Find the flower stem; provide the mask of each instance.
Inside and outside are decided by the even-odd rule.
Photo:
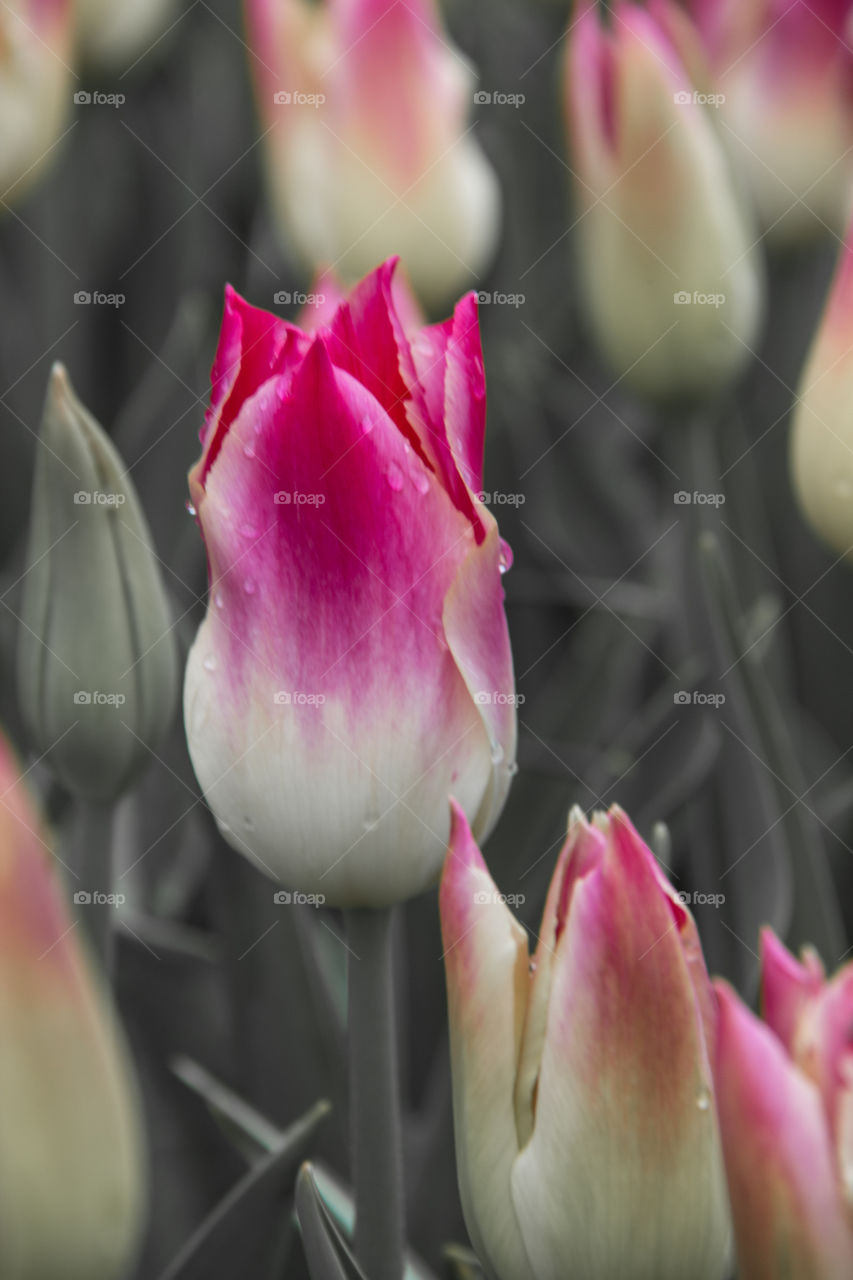
[[[355,1254],[370,1280],[400,1280],[403,1274],[404,1222],[399,1082],[394,1019],[394,998],[391,965],[391,908],[350,910],[345,913],[349,953],[348,978],[350,1093],[351,1125],[356,1212]]]
[[[113,856],[112,843],[114,820],[114,808],[112,804],[78,799],[75,828],[74,855],[75,870],[79,878],[73,881],[76,912],[84,927],[107,982],[111,982],[113,955],[113,918],[114,906],[107,900],[113,891]]]

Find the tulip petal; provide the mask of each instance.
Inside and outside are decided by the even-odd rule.
[[[804,1280],[842,1280],[853,1272],[853,1232],[840,1196],[831,1137],[819,1091],[791,1061],[777,1036],[754,1017],[725,982],[716,982],[719,1010],[715,1075],[719,1114],[734,1223],[740,1277],[744,1280],[773,1280],[782,1275]]]
[[[607,842],[596,866],[596,841],[569,839],[586,863],[575,876],[570,861],[564,871],[571,884],[553,961],[541,1066],[536,1090],[534,1132],[512,1169],[513,1199],[537,1280],[563,1280],[568,1275],[600,1280],[629,1274],[633,1280],[683,1280],[686,1276],[719,1280],[725,1271],[729,1245],[728,1213],[703,1022],[680,934],[687,912],[660,891],[659,873],[651,853],[619,814],[599,820]]]
[[[512,1098],[528,989],[528,956],[526,935],[496,890],[461,809],[454,802],[450,842],[440,888],[440,903],[447,986],[454,1097],[454,1119],[457,1165],[466,1223],[477,1254],[490,1275],[535,1280],[522,1240],[510,1192],[510,1172],[518,1147]]]
[[[770,928],[764,928],[761,934],[762,992],[762,1013],[764,1021],[775,1032],[790,1055],[794,1055],[798,1024],[807,1005],[821,990],[824,978],[823,967],[814,950],[806,949],[801,963],[793,956]]]

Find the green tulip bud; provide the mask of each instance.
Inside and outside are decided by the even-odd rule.
[[[88,799],[107,802],[115,799],[140,773],[174,715],[177,688],[177,658],[169,611],[149,530],[136,493],[122,460],[100,426],[76,397],[63,365],[55,364],[51,373],[41,428],[35,475],[18,657],[21,708],[33,743],[69,790]]]

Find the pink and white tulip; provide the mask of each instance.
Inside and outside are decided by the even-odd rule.
[[[10,0],[0,6],[0,198],[4,202],[22,195],[52,156],[72,103],[72,0]]]
[[[569,28],[566,44],[565,97],[578,211],[575,232],[578,264],[588,318],[601,349],[619,379],[640,392],[661,399],[707,394],[729,380],[745,362],[757,333],[762,304],[762,279],[747,213],[737,197],[727,158],[706,101],[688,70],[698,77],[699,43],[685,16],[664,0],[647,9],[619,0],[611,6],[611,25],[603,26],[597,5],[587,2]]]
[[[449,830],[447,796],[453,791],[482,839],[502,810],[514,765],[516,730],[514,685],[500,574],[507,560],[495,520],[479,500],[485,424],[485,386],[475,295],[468,294],[444,323],[407,332],[394,305],[391,261],[370,274],[312,334],[248,304],[229,288],[199,461],[190,473],[190,489],[207,550],[210,584],[209,610],[188,659],[184,716],[192,761],[209,804],[227,840],[288,887],[322,895],[338,906],[385,905],[423,890],[439,877]]]
[[[734,161],[756,203],[761,223],[771,243],[789,244],[817,234],[841,234],[850,210],[853,173],[853,56],[851,52],[853,5],[850,0],[693,0],[691,5],[715,74],[716,88],[724,97],[720,112],[722,133]]]
[[[0,1109],[0,1274],[7,1280],[116,1280],[127,1273],[138,1243],[145,1201],[143,1146],[137,1100],[124,1044],[112,1010],[69,912],[44,829],[6,741],[0,736]]]
[[[440,896],[449,1006],[457,1158],[463,1206],[471,1240],[489,1274],[499,1280],[605,1280],[628,1275],[634,1280],[721,1280],[727,1273],[731,1233],[716,1117],[710,1059],[714,1035],[713,999],[694,922],[624,813],[616,807],[588,822],[574,809],[549,891],[535,955],[530,961],[526,936],[496,889],[460,809],[456,808]]]
[[[807,950],[799,963],[768,929],[762,934],[763,1022],[756,1018],[725,983],[716,983],[719,1009],[715,1073],[721,1132],[734,1221],[739,1280],[845,1280],[853,1274],[853,964],[846,965],[828,982],[816,953]]]
[[[246,0],[247,24],[261,118],[266,129],[265,156],[271,203],[284,241],[309,267],[332,267],[351,283],[392,253],[404,258],[418,296],[428,305],[441,304],[481,272],[494,252],[500,220],[500,197],[496,177],[468,126],[475,82],[473,71],[442,29],[434,0],[321,0]]]
[[[829,292],[828,299],[797,386],[797,397],[792,416],[791,455],[792,482],[801,510],[814,530],[838,554],[853,558],[853,226],[851,222]]]

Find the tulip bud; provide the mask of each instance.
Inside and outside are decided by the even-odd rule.
[[[841,235],[850,210],[853,134],[853,99],[851,95],[851,7],[848,0],[745,0],[693,0],[691,5],[713,68],[720,99],[721,134],[735,164],[753,198],[767,241],[785,247],[813,236]]]
[[[799,964],[768,929],[762,938],[764,1024],[756,1018],[725,983],[718,982],[719,1017],[715,1072],[722,1139],[734,1221],[739,1280],[783,1280],[843,1280],[853,1274],[853,1049],[853,964],[846,965],[827,983],[815,953],[806,952]]]
[[[747,359],[760,319],[762,287],[751,231],[732,184],[727,159],[705,103],[684,70],[685,20],[676,18],[665,1],[650,12],[628,3],[615,3],[611,27],[602,27],[596,5],[589,5],[571,25],[567,39],[566,100],[580,210],[576,230],[578,258],[587,311],[593,332],[614,372],[641,393],[661,399],[706,395],[732,378]]]
[[[853,436],[850,411],[853,401],[853,227],[851,223],[821,319],[799,380],[792,421],[791,466],[793,486],[802,512],[814,530],[839,556],[853,554]]]
[[[496,177],[466,123],[474,100],[474,75],[441,28],[434,0],[415,0],[388,5],[385,0],[323,0],[318,5],[300,0],[247,0],[247,19],[260,112],[266,130],[265,155],[270,196],[286,247],[301,257],[309,268],[331,265],[351,283],[392,253],[402,256],[417,294],[428,305],[440,304],[481,271],[492,256],[498,233],[500,198]]]
[[[30,535],[19,641],[20,705],[34,746],[70,790],[92,800],[113,800],[143,769],[172,718],[177,688],[177,661],[168,608],[149,531],[131,480],[110,440],[75,395],[63,366],[57,364],[52,371],[43,417],[35,472]]]
[[[535,957],[529,962],[526,939],[487,871],[461,812],[457,807],[439,896],[448,991],[457,1160],[463,1208],[472,1242],[488,1273],[500,1280],[607,1280],[623,1276],[638,1280],[722,1280],[728,1273],[730,1229],[709,1059],[714,1036],[712,995],[694,922],[623,812],[596,815],[589,826],[575,809],[549,891]]]
[[[144,1163],[138,1104],[122,1036],[67,909],[42,827],[5,740],[0,739],[0,1022],[0,1274],[7,1280],[121,1280],[136,1250],[144,1208]]]
[[[172,21],[173,12],[177,8],[176,0],[74,0],[77,33],[80,50],[86,59],[103,67],[120,69],[136,62],[157,45]]]
[[[184,700],[188,743],[197,778],[227,840],[287,887],[321,895],[330,906],[387,906],[430,886],[440,873],[449,826],[447,795],[453,790],[483,838],[502,809],[515,761],[515,696],[501,580],[506,558],[494,519],[479,500],[485,424],[485,385],[474,294],[461,299],[451,320],[407,334],[394,304],[391,261],[368,277],[312,335],[250,306],[229,289],[200,459],[190,474],[190,490],[206,546],[210,580],[208,612],[188,658]]]
[[[0,197],[5,202],[22,194],[50,156],[71,103],[71,0],[12,0],[0,6]]]

